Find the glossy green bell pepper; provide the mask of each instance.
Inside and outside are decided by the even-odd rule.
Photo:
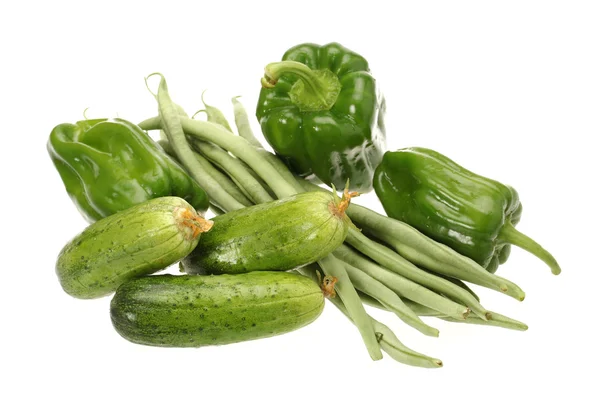
[[[374,175],[374,188],[388,216],[409,224],[431,238],[448,246],[460,253],[474,260],[491,272],[495,272],[498,266],[506,261],[510,252],[510,244],[516,245],[532,253],[547,263],[554,274],[560,274],[560,268],[554,257],[533,240],[520,232],[514,227],[520,220],[522,208],[517,192],[511,187],[473,173],[435,151],[423,148],[408,148],[385,154]]]
[[[138,126],[123,119],[96,119],[80,121],[74,124],[67,123],[58,125],[51,132],[47,146],[51,158],[62,179],[66,189],[72,200],[86,219],[92,222],[153,198],[168,196],[176,196],[184,199],[200,212],[204,213],[208,207],[208,197],[201,187],[143,131]]]
[[[384,126],[385,100],[378,90],[375,79],[370,73],[368,63],[363,57],[336,43],[326,45],[302,44],[289,49],[284,55],[281,62],[271,63],[266,68],[256,112],[264,137],[292,171],[301,176],[315,175],[327,185],[333,184],[339,189],[344,188],[349,178],[351,191],[366,192],[372,190],[372,178],[375,167],[379,164],[385,150],[385,130]]]

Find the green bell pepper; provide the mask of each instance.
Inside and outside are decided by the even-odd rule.
[[[204,213],[208,207],[208,197],[201,187],[142,130],[137,125],[121,119],[95,119],[57,125],[51,132],[47,146],[51,158],[62,179],[66,189],[72,200],[86,219],[92,222],[153,198],[168,196],[177,196],[184,199],[200,212]]]
[[[533,240],[520,232],[514,227],[520,220],[522,208],[517,192],[511,187],[473,173],[433,150],[422,148],[408,148],[385,154],[381,163],[376,169],[373,182],[376,193],[388,216],[407,223],[431,238],[448,246],[460,253],[474,260],[491,272],[495,272],[498,266],[506,261],[510,252],[510,244],[516,245],[530,252],[547,263],[554,274],[559,274],[561,270],[554,257]]]
[[[315,175],[327,185],[334,185],[339,189],[344,188],[348,179],[351,191],[366,192],[371,190],[374,169],[380,162],[385,150],[385,130],[384,126],[385,100],[378,90],[375,79],[370,73],[368,63],[363,57],[336,43],[326,45],[302,44],[289,49],[284,55],[281,62],[271,63],[266,68],[256,112],[264,137],[292,171],[301,176]]]

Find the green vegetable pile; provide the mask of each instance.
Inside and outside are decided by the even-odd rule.
[[[266,150],[251,130],[248,115],[237,98],[232,99],[236,128],[234,132],[221,110],[205,104],[206,121],[194,119],[171,99],[165,78],[160,74],[149,75],[160,81],[154,93],[159,112],[138,124],[119,119],[99,119],[59,125],[51,132],[47,149],[74,204],[92,224],[67,244],[60,253],[55,267],[63,290],[75,298],[96,298],[113,294],[110,313],[116,332],[134,343],[172,347],[194,347],[232,343],[285,333],[309,324],[321,315],[326,297],[356,326],[373,361],[383,358],[382,351],[401,363],[437,369],[443,362],[407,348],[388,327],[368,315],[364,304],[387,310],[423,334],[436,337],[440,334],[421,317],[435,317],[448,321],[526,330],[526,324],[485,308],[468,283],[488,288],[522,301],[526,295],[518,285],[494,273],[508,259],[512,243],[544,260],[555,275],[561,268],[549,252],[515,228],[523,210],[515,189],[472,172],[432,149],[410,148],[385,152],[385,102],[364,58],[334,42],[325,46],[302,44],[287,51],[281,61],[266,65],[256,112],[263,134],[275,153]],[[351,203],[351,198],[374,189],[388,216]],[[181,274],[154,274],[178,262]],[[154,141],[147,132],[160,130],[160,140]],[[217,216],[208,221],[204,215],[209,207]]]

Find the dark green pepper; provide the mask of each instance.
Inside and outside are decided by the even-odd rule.
[[[387,152],[375,172],[374,181],[374,188],[388,216],[407,223],[433,239],[447,245],[462,254],[474,260],[491,272],[495,272],[498,266],[506,261],[510,252],[510,244],[516,245],[530,252],[548,264],[554,274],[559,274],[561,270],[554,257],[533,240],[521,233],[514,227],[520,220],[522,208],[517,192],[511,187],[473,173],[433,150],[422,148],[408,148],[392,152]]]
[[[47,146],[51,158],[62,179],[68,193],[75,204],[88,221],[93,222],[153,198],[168,196],[176,196],[184,199],[200,212],[204,213],[208,206],[208,197],[201,187],[143,131],[136,125],[123,119],[96,119],[79,121],[75,124],[60,124],[52,130]]]
[[[267,65],[256,112],[265,138],[292,171],[301,176],[315,175],[327,185],[343,188],[349,178],[351,191],[366,192],[372,190],[372,178],[375,167],[379,164],[385,150],[385,130],[384,125],[385,103],[369,70],[368,62],[361,56],[335,42],[326,45],[302,44],[289,49],[283,56],[282,61]]]

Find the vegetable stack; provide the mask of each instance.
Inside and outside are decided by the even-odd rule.
[[[206,121],[192,118],[171,99],[165,77],[155,73],[146,78],[147,87],[156,78],[158,114],[136,125],[123,121],[85,121],[55,128],[48,149],[71,197],[85,216],[94,223],[62,250],[56,268],[65,291],[76,297],[92,298],[116,292],[111,303],[111,320],[118,333],[132,342],[149,345],[183,347],[225,344],[287,333],[317,320],[327,297],[356,327],[372,360],[382,359],[384,352],[399,362],[418,367],[441,368],[441,360],[407,348],[388,327],[371,317],[363,304],[387,310],[418,331],[434,338],[441,333],[425,321],[427,316],[449,321],[526,331],[527,325],[485,307],[470,284],[488,288],[522,301],[526,295],[518,285],[496,274],[496,267],[507,260],[511,243],[525,248],[547,262],[556,275],[561,271],[556,261],[546,250],[514,228],[523,210],[514,189],[470,172],[433,150],[414,148],[385,153],[385,103],[364,58],[334,42],[324,46],[301,44],[284,53],[283,61],[267,64],[256,114],[265,137],[276,152],[270,153],[252,131],[248,115],[237,98],[232,99],[236,132],[218,108],[205,104]],[[373,187],[390,218],[350,202],[352,197]],[[179,261],[181,275],[149,275]],[[106,184],[92,188],[89,168],[106,177]],[[80,132],[56,142],[57,132],[64,130]],[[156,144],[146,132],[160,129],[162,137]],[[207,204],[217,216],[207,221],[202,217]],[[102,128],[103,134],[83,134],[97,126]],[[68,140],[86,145],[62,145]],[[125,143],[136,138],[137,147]]]

